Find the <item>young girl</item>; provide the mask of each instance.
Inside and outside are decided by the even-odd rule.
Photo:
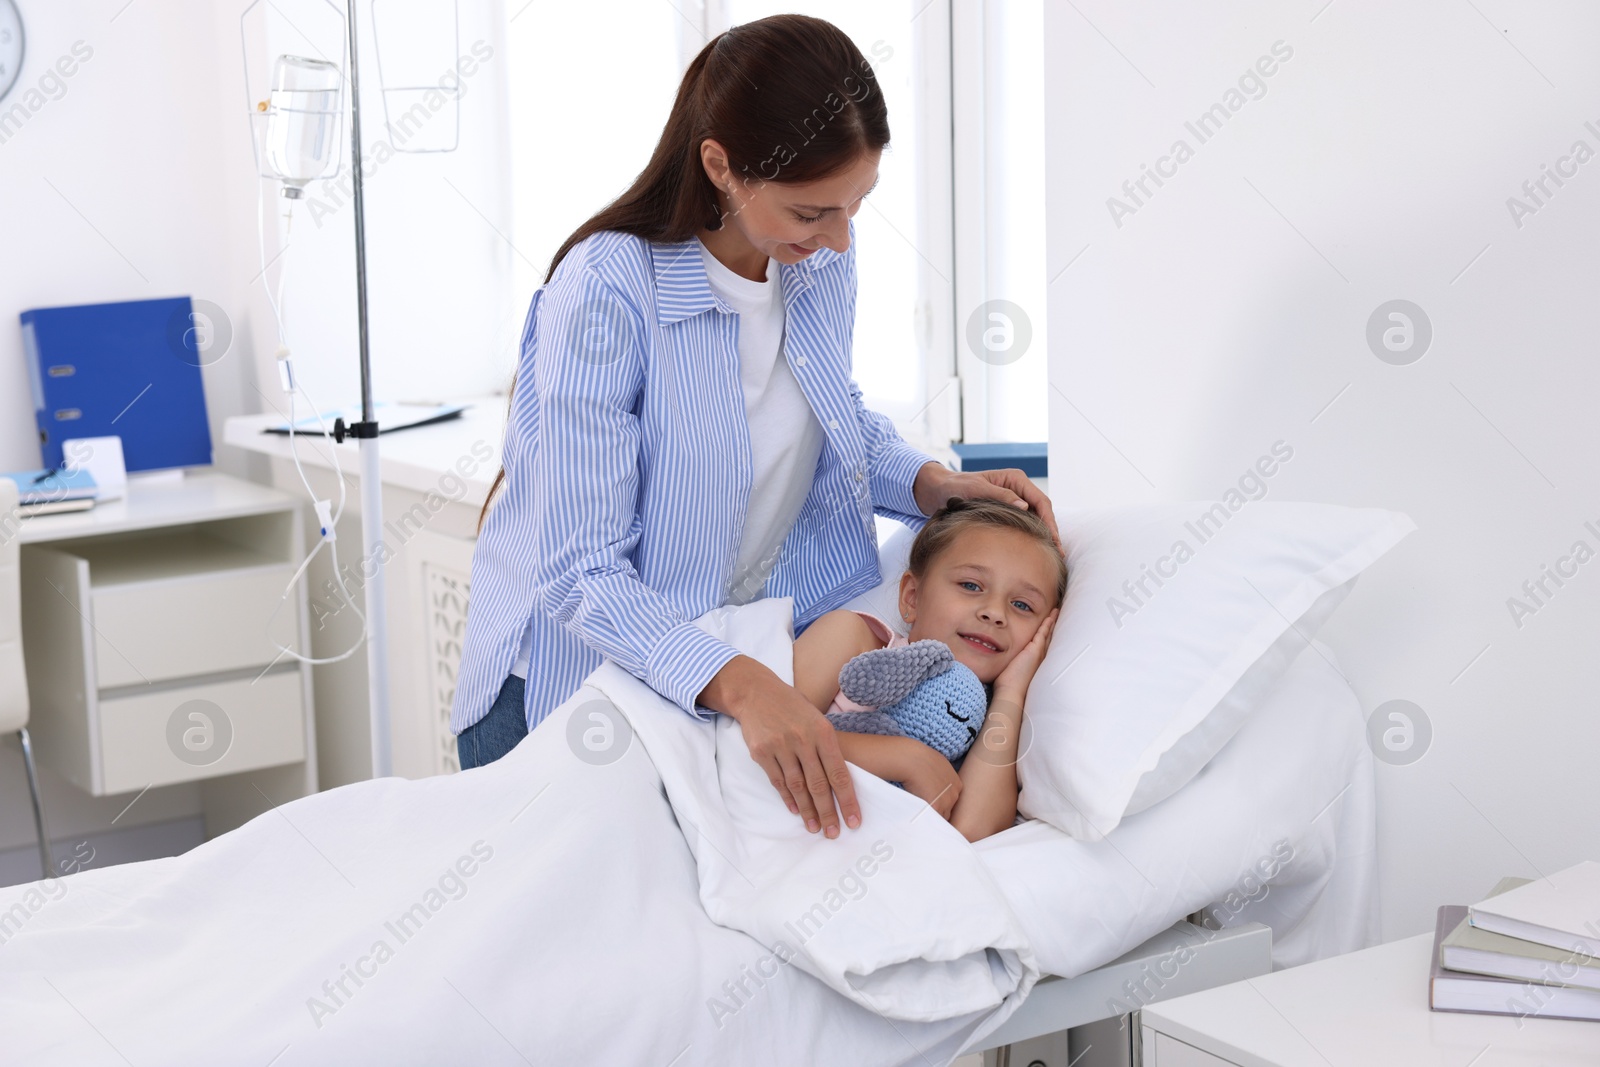
[[[864,612],[836,610],[819,617],[794,643],[795,687],[822,712],[860,710],[839,693],[838,678],[842,666],[858,653],[930,638],[940,640],[990,689],[991,699],[983,729],[957,768],[941,754],[914,738],[838,732],[845,759],[883,778],[902,782],[907,790],[925,800],[973,842],[1014,824],[1018,789],[1015,771],[1023,702],[1032,676],[1043,659],[1066,587],[1068,570],[1047,526],[1036,513],[991,499],[957,499],[937,511],[916,536],[899,590],[899,611],[910,627],[909,637],[900,636],[883,620]]]

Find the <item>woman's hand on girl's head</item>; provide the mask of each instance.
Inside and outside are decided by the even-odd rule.
[[[758,661],[743,655],[727,662],[700,695],[698,703],[729,715],[739,722],[752,758],[762,767],[790,811],[803,817],[810,832],[822,831],[829,839],[838,837],[841,812],[847,826],[858,828],[862,820],[851,776],[832,725],[807,698]]]
[[[1056,608],[1045,618],[1028,643],[1020,650],[996,679],[993,687],[994,699],[998,701],[1004,695],[1021,707],[1032,679],[1047,652],[1054,627],[1059,617],[1060,609]]]
[[[913,494],[924,515],[931,516],[951,498],[992,498],[1019,506],[1024,504],[1044,521],[1059,549],[1062,545],[1050,498],[1020,469],[1004,469],[973,472],[954,472],[931,460],[919,470],[913,485]]]

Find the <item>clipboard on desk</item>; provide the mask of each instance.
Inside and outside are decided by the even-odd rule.
[[[381,435],[397,431],[446,421],[459,417],[469,404],[421,404],[379,401],[373,404],[373,413]],[[334,433],[336,419],[347,426],[362,419],[362,410],[359,404],[332,411],[324,412],[319,415],[310,415],[296,420],[292,432],[296,435],[321,436],[324,426],[329,434]],[[287,421],[264,428],[261,432],[286,436],[292,433]]]

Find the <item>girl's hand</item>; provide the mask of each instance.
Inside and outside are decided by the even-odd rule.
[[[994,684],[994,699],[999,700],[1003,692],[1020,707],[1033,677],[1047,650],[1060,609],[1056,608],[1047,616],[1033,637],[998,676]]]
[[[906,790],[924,800],[948,821],[961,792],[962,780],[948,759],[930,747],[920,742],[914,742],[915,749],[906,749],[902,783]]]
[[[962,764],[961,778],[969,788],[950,822],[969,840],[974,842],[1012,827],[1015,820],[1018,796],[1017,764],[1022,740],[1023,707],[1030,684],[1047,651],[1059,613],[1058,608],[1045,617],[1036,632],[995,680],[991,701],[983,727]]]

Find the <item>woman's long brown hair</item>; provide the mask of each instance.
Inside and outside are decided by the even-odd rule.
[[[890,143],[887,110],[870,64],[847,36],[829,21],[788,13],[747,23],[723,32],[707,43],[685,71],[666,125],[646,167],[624,193],[577,228],[556,251],[544,281],[548,284],[565,256],[583,240],[601,231],[621,231],[656,242],[678,242],[722,224],[717,192],[701,162],[700,145],[710,137],[726,149],[731,169],[747,181],[808,182],[826,178]],[[506,476],[502,464],[479,515],[478,531]]]

